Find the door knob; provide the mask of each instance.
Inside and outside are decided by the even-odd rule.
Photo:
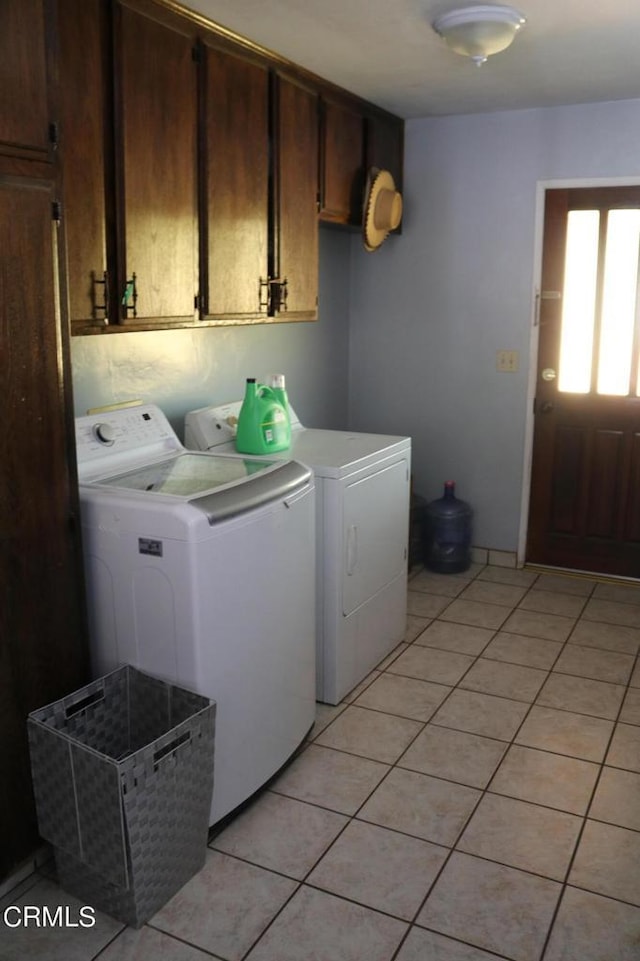
[[[552,368],[546,368],[542,370],[541,375],[542,379],[548,382],[553,381],[556,377],[556,370]]]

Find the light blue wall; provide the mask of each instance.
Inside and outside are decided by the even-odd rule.
[[[75,413],[80,416],[89,408],[137,398],[160,405],[182,438],[184,414],[192,408],[242,398],[247,375],[263,380],[271,373],[284,372],[291,402],[305,425],[334,428],[347,427],[348,321],[350,236],[334,230],[320,229],[319,318],[318,322],[127,333],[73,338],[71,346]]]
[[[536,194],[540,181],[640,178],[640,102],[636,101],[409,121],[406,130],[404,234],[389,239],[376,254],[365,254],[358,236],[327,229],[320,230],[320,321],[313,323],[158,332],[74,338],[72,344],[75,411],[136,397],[160,403],[181,435],[184,412],[194,407],[241,397],[245,377],[284,371],[291,401],[305,424],[412,435],[415,490],[429,498],[439,496],[444,479],[456,479],[460,496],[471,502],[476,514],[474,543],[495,549],[516,550],[520,526],[528,400],[528,374],[536,258]],[[515,374],[496,373],[495,354],[500,348],[520,351],[520,370]]]
[[[528,401],[528,372],[535,285],[537,184],[546,180],[640,178],[640,100],[625,102],[408,121],[406,131],[403,235],[390,238],[375,254],[367,254],[353,238],[350,327],[350,425],[353,429],[403,433],[412,435],[415,489],[429,499],[440,495],[444,479],[456,479],[460,496],[472,503],[476,514],[474,544],[497,549],[516,551],[520,523]],[[520,371],[508,374],[496,372],[496,350],[519,350]]]

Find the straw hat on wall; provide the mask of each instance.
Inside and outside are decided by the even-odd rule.
[[[363,212],[363,241],[366,250],[372,252],[379,248],[390,232],[399,226],[402,216],[402,196],[396,189],[392,175],[386,170],[370,169],[365,192]]]

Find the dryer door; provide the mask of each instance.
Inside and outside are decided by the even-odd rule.
[[[409,463],[403,458],[347,485],[344,495],[343,561],[343,613],[346,617],[406,570],[407,558],[409,493]]]

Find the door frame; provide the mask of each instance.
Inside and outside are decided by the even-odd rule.
[[[537,377],[537,363],[539,339],[539,314],[541,287],[545,194],[549,189],[567,189],[630,186],[640,186],[640,179],[637,175],[628,177],[557,179],[537,181],[535,206],[533,282],[531,301],[531,316],[529,346],[529,356],[524,439],[520,520],[516,562],[519,568],[525,564],[528,529],[533,451],[534,423],[533,405],[536,393]]]

